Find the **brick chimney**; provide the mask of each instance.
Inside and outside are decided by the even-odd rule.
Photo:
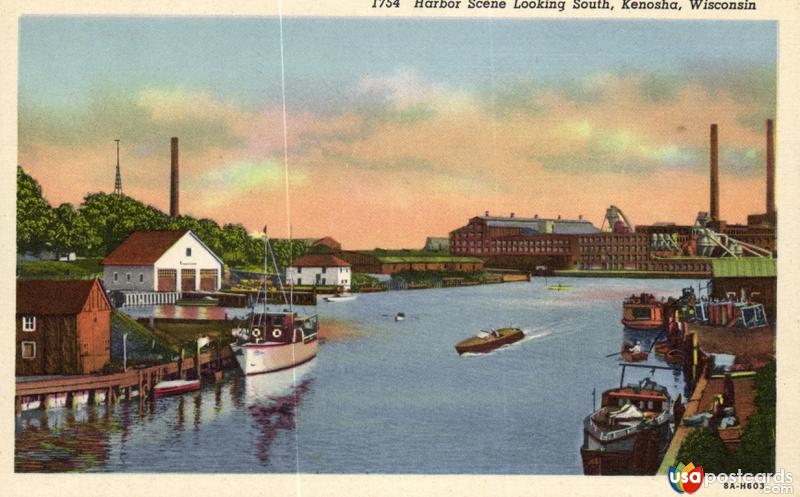
[[[178,137],[171,137],[171,173],[170,196],[170,215],[173,219],[180,215],[179,206],[179,158]]]
[[[772,119],[766,121],[767,132],[766,155],[766,211],[769,216],[774,216],[776,210],[775,201],[775,161],[774,138],[774,127]]]
[[[712,221],[716,221],[720,220],[719,211],[719,182],[718,159],[718,131],[717,124],[711,124],[710,133],[710,217]]]

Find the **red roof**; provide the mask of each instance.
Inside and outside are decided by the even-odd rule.
[[[18,280],[16,284],[16,315],[73,315],[81,312],[95,284],[99,286],[100,293],[105,296],[98,280]]]
[[[101,264],[106,265],[152,265],[188,231],[184,230],[171,230],[164,231],[133,232],[115,249],[102,260]]]
[[[351,264],[335,256],[328,254],[307,254],[293,261],[291,265],[293,267],[350,267]]]
[[[333,249],[337,250],[341,250],[341,244],[337,241],[331,237],[327,236],[313,242],[312,245],[313,247],[322,246],[326,246]]]

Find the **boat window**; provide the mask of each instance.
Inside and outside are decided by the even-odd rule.
[[[654,404],[652,400],[651,400],[649,401],[648,402],[648,409],[652,410],[654,408]]]
[[[619,398],[618,400],[618,404],[620,407],[624,405],[625,401],[623,398]]]

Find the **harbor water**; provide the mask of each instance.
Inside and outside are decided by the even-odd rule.
[[[293,370],[245,378],[232,369],[220,383],[203,385],[202,391],[140,403],[135,399],[110,406],[86,406],[25,412],[16,418],[15,469],[23,471],[291,473],[484,474],[581,474],[582,419],[593,409],[593,389],[597,395],[620,384],[619,357],[606,357],[619,350],[623,339],[653,340],[654,332],[624,331],[620,321],[622,300],[633,293],[650,292],[658,297],[679,295],[681,289],[697,281],[563,278],[548,281],[572,286],[567,291],[549,291],[544,280],[484,286],[363,294],[353,301],[320,304],[304,311],[319,313],[326,337],[315,360]],[[453,345],[483,328],[516,326],[526,331],[526,339],[488,354],[458,356]],[[674,394],[683,393],[684,385],[679,371],[626,368],[625,384],[651,375]],[[647,364],[666,365],[652,354]],[[402,322],[394,319],[399,311],[407,316]]]

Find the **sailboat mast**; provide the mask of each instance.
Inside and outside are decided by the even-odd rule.
[[[289,240],[289,264],[291,264],[293,260],[293,250],[292,235],[291,224],[288,228]],[[289,310],[293,313],[293,278],[291,278],[289,282],[290,287]]]
[[[263,307],[263,315],[266,316],[267,306],[267,296],[268,288],[267,284],[268,274],[268,258],[267,231],[267,227],[265,224],[264,231],[264,236],[263,240],[264,250],[264,284]]]

